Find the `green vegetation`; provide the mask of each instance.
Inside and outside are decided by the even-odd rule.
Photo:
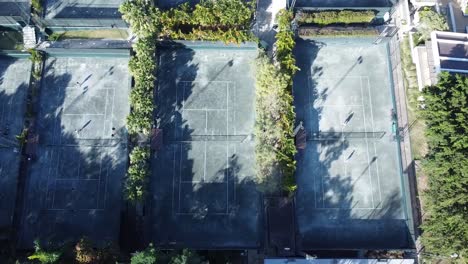
[[[375,28],[369,27],[347,27],[343,28],[333,27],[299,27],[299,36],[304,37],[367,37],[378,36],[379,32]]]
[[[128,34],[126,30],[116,29],[104,29],[102,30],[81,30],[75,31],[55,32],[48,36],[48,40],[53,41],[68,39],[128,39]]]
[[[468,77],[461,75],[450,75],[446,73],[442,73],[437,85],[426,87],[423,92],[425,99],[425,109],[421,112],[427,124],[427,137],[429,149],[424,165],[424,170],[428,176],[428,189],[424,195],[426,218],[422,226],[423,231],[422,242],[425,247],[425,251],[441,257],[447,258],[456,253],[460,263],[465,263],[468,252],[468,226],[466,221],[468,217],[468,124]]]
[[[425,7],[424,9],[419,12],[420,18],[420,22],[417,27],[418,33],[414,35],[415,39],[414,41],[418,44],[421,44],[430,39],[430,35],[432,31],[445,31],[449,29],[448,25],[443,15],[441,15],[436,12],[429,7]]]
[[[144,200],[146,193],[146,187],[148,179],[150,174],[149,165],[150,151],[149,147],[134,147],[130,154],[130,165],[127,174],[125,185],[125,195],[127,200],[135,202],[138,201],[140,202]]]
[[[159,30],[158,24],[158,20],[160,16],[160,11],[152,5],[152,1],[142,0],[126,0],[119,8],[119,10],[122,15],[122,17],[126,22],[130,24],[130,27],[133,33],[140,37],[154,37]]]
[[[202,1],[193,8],[187,3],[163,12],[152,5],[150,1],[140,0],[135,1],[126,1],[119,9],[125,19],[131,26],[132,31],[138,36],[147,37],[157,36],[162,38],[171,39],[222,41],[226,43],[239,43],[255,39],[250,30],[250,25],[254,10],[254,1],[246,2],[239,0],[215,0]]]
[[[127,127],[130,133],[133,134],[142,133],[148,135],[151,129],[153,122],[152,120],[154,107],[153,95],[154,83],[156,78],[155,75],[156,66],[155,61],[155,55],[156,47],[153,38],[140,38],[134,47],[135,55],[130,59],[129,66],[130,71],[135,81],[135,83],[130,95],[130,102],[132,109],[131,113],[127,118]]]
[[[357,11],[351,10],[342,10],[338,11],[332,10],[327,11],[301,12],[297,16],[297,21],[299,25],[306,24],[313,24],[323,26],[334,24],[370,24],[375,17],[375,11],[369,10],[361,10]]]
[[[134,33],[138,36],[138,40],[133,48],[135,55],[129,60],[129,68],[134,80],[134,85],[131,91],[130,98],[131,111],[126,121],[128,130],[131,135],[141,134],[148,135],[153,125],[153,118],[154,105],[153,94],[154,84],[156,79],[155,75],[156,65],[155,60],[156,46],[155,39],[158,29],[153,22],[156,21],[159,10],[152,6],[149,1],[143,0],[125,1],[119,9],[122,14],[124,19],[129,23]],[[130,154],[130,165],[128,169],[124,192],[126,199],[133,202],[141,202],[145,199],[148,179],[150,172],[149,164],[150,150],[148,146],[134,147]]]
[[[239,0],[219,0],[217,1],[209,0],[207,1],[202,1],[193,8],[187,3],[181,5],[161,14],[160,20],[161,28],[161,37],[165,38],[193,40],[222,41],[226,43],[239,43],[255,39],[250,30],[250,25],[254,10],[253,6],[255,1],[246,2]]]
[[[408,115],[410,127],[409,132],[410,132],[411,146],[413,157],[416,160],[421,160],[427,154],[427,145],[425,135],[426,126],[424,121],[420,116],[418,97],[422,95],[419,90],[417,80],[416,67],[412,60],[410,46],[408,37],[406,37],[401,42],[400,46],[402,65],[404,79],[403,79],[406,91],[408,103]]]
[[[35,260],[45,264],[46,263],[56,263],[59,259],[63,252],[59,251],[47,251],[43,249],[42,248],[38,240],[34,240],[34,248],[35,252],[27,258],[30,260]]]
[[[292,52],[295,44],[294,37],[291,27],[292,13],[282,9],[278,14],[278,32],[276,36],[276,56],[277,66],[264,54],[260,55],[256,63],[256,122],[255,126],[256,142],[256,181],[260,184],[262,191],[270,193],[278,191],[280,187],[289,194],[293,193],[297,187],[295,182],[294,175],[296,166],[294,158],[297,149],[294,144],[293,133],[295,118],[292,93],[292,79],[298,68]]]
[[[40,15],[40,13],[41,13],[43,9],[41,0],[31,0],[31,6],[34,12],[38,15]]]
[[[131,264],[157,264],[161,263],[174,264],[200,264],[207,263],[194,251],[189,250],[185,249],[181,251],[176,251],[165,253],[156,250],[151,243],[146,249],[140,252],[134,253],[131,259]]]

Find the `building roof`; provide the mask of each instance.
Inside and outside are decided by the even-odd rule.
[[[468,34],[464,33],[444,32],[435,31],[431,33],[432,50],[432,54],[434,61],[434,67],[436,72],[445,71],[457,73],[468,73]]]

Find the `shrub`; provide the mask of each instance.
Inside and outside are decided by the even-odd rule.
[[[158,253],[157,251],[151,243],[145,250],[138,252],[134,253],[131,258],[131,264],[156,264],[158,259]]]
[[[265,192],[273,192],[277,190],[282,180],[284,190],[292,192],[295,188],[294,176],[295,166],[294,155],[296,151],[293,138],[293,127],[295,119],[291,89],[292,77],[276,68],[269,60],[266,55],[262,54],[257,60],[256,69],[257,69],[256,80],[256,122],[255,126],[256,142],[256,177],[257,181]]]
[[[342,10],[340,11],[324,11],[304,12],[300,12],[297,16],[297,20],[298,24],[314,24],[322,26],[333,24],[370,24],[375,17],[375,11],[369,10],[362,10],[358,11],[350,10]]]
[[[278,32],[275,37],[276,39],[276,56],[277,60],[280,64],[281,69],[291,76],[291,80],[292,82],[292,77],[299,68],[296,66],[296,62],[293,54],[293,50],[295,45],[294,34],[291,27],[291,23],[293,18],[293,13],[284,9],[279,12],[277,16],[278,28]]]
[[[150,151],[149,147],[135,147],[130,154],[130,165],[127,173],[127,177],[125,185],[125,195],[127,200],[134,201],[143,201],[146,194],[146,185],[150,174],[148,161],[150,157]]]
[[[162,13],[160,17],[160,21],[162,29],[160,36],[173,39],[197,40],[218,41],[222,41],[226,43],[239,43],[256,39],[250,31],[250,25],[254,10],[253,5],[254,2],[245,2],[241,0],[209,0],[207,1],[202,1],[193,8],[187,3],[186,3]]]
[[[142,0],[127,0],[119,7],[119,11],[122,13],[122,17],[126,22],[130,24],[131,30],[139,37],[150,37],[155,35],[159,30],[158,23],[160,15],[160,11],[152,5],[152,1]]]
[[[32,55],[28,58],[34,63],[38,63],[42,62],[43,56],[42,52],[38,50],[34,49],[29,49],[28,52]]]
[[[42,11],[43,9],[42,5],[41,0],[32,0],[31,3],[31,5],[35,12],[39,15]]]
[[[27,258],[30,260],[36,260],[40,262],[41,263],[57,263],[62,253],[59,251],[47,251],[43,249],[42,248],[38,240],[34,240],[34,248],[35,252]]]

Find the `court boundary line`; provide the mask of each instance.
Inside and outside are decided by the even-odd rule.
[[[370,88],[370,80],[368,76],[367,77],[367,88],[369,96],[370,107],[371,113],[372,127],[372,131],[375,133],[374,117],[373,113],[373,109],[372,96]],[[380,200],[378,204],[382,204],[382,198],[380,182],[380,167],[379,160],[378,157],[376,161],[377,180],[378,190],[379,194],[379,198]],[[374,152],[376,158],[377,156],[376,144],[374,140],[372,143],[374,147]]]

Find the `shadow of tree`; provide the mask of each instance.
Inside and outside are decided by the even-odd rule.
[[[6,250],[10,249],[13,243],[8,240],[12,239],[11,235],[15,233],[15,210],[19,194],[18,189],[20,169],[20,163],[22,159],[21,152],[21,144],[17,137],[22,134],[26,110],[27,100],[27,92],[29,85],[29,78],[31,70],[31,62],[26,58],[16,58],[12,56],[0,54],[0,59],[0,243],[0,247]],[[4,252],[0,249],[0,255]]]
[[[18,248],[31,248],[36,238],[46,247],[57,247],[69,242],[74,242],[85,236],[100,247],[117,242],[120,222],[119,218],[122,195],[122,180],[126,170],[127,157],[127,135],[125,127],[115,127],[116,133],[115,137],[98,130],[81,135],[82,131],[73,130],[81,120],[74,117],[64,117],[67,107],[79,107],[75,105],[88,101],[93,106],[99,96],[92,94],[100,89],[76,94],[73,90],[83,89],[71,81],[86,78],[75,71],[67,58],[49,57],[46,61],[40,88],[38,92],[37,114],[31,132],[39,136],[36,158],[27,163],[27,175],[22,216],[18,237]],[[114,127],[120,120],[116,117],[105,121]],[[65,71],[55,71],[57,67],[62,67]],[[82,63],[90,63],[84,58],[80,59]],[[120,83],[125,84],[127,80],[122,79]],[[126,78],[123,73],[120,78]]]

